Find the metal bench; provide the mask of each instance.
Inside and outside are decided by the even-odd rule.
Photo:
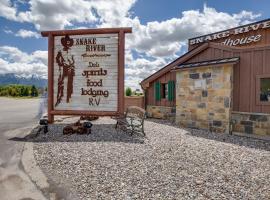
[[[121,128],[127,131],[130,130],[132,136],[134,132],[141,133],[145,136],[144,127],[144,120],[146,117],[146,111],[143,109],[139,107],[135,106],[131,106],[129,107],[128,107],[124,115],[125,116],[115,118],[117,121],[115,128]]]

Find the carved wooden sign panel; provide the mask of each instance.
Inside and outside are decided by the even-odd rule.
[[[103,111],[117,111],[118,75],[118,34],[94,34],[92,35],[76,35],[56,36],[54,40],[54,106],[55,110],[80,110]]]
[[[54,115],[105,116],[111,116],[122,115],[124,112],[124,66],[125,44],[125,33],[131,33],[132,29],[127,26],[122,28],[111,28],[89,29],[67,30],[45,31],[41,32],[43,37],[48,37],[48,119],[49,123],[53,123],[54,119]]]

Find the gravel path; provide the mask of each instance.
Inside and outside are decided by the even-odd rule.
[[[270,143],[242,137],[215,134],[204,131],[183,129],[175,127],[164,121],[156,120],[147,120],[145,126],[146,138],[130,136],[113,128],[115,122],[109,118],[102,118],[94,122],[91,136],[83,135],[61,136],[63,125],[54,125],[48,128],[50,132],[48,136],[40,135],[35,140],[34,151],[37,162],[50,180],[69,189],[81,199],[255,199],[270,199]]]

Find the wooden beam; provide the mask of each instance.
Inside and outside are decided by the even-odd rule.
[[[81,116],[85,115],[96,116],[115,116],[119,114],[118,112],[112,111],[93,111],[85,110],[87,111],[79,110],[53,110],[52,109],[51,114],[56,115],[74,115]]]
[[[54,39],[53,35],[50,34],[48,38],[48,121],[49,123],[53,123],[54,119],[54,117],[52,113],[53,107],[53,72],[54,53]]]
[[[42,31],[41,34],[43,37],[47,37],[50,35],[54,36],[69,35],[75,35],[92,34],[99,34],[114,33],[118,33],[121,31],[125,33],[132,33],[132,28],[128,27],[123,27],[119,28],[108,28],[90,29],[85,29],[69,30],[65,30],[47,31]]]
[[[119,37],[118,59],[119,63],[118,64],[118,112],[121,114],[125,113],[124,112],[124,72],[125,66],[124,62],[125,58],[125,34],[123,30],[122,30],[117,34],[119,35],[118,39]]]

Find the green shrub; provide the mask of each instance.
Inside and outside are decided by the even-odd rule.
[[[127,96],[131,96],[132,94],[132,89],[129,87],[127,87],[125,91],[125,95]]]

